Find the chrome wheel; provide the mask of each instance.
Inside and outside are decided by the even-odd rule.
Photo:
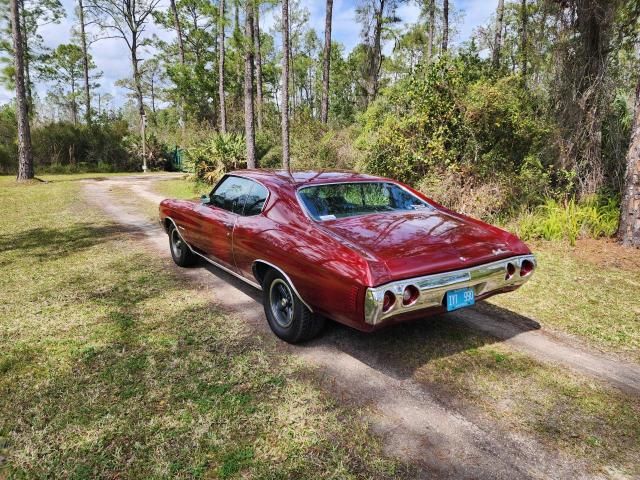
[[[269,297],[271,312],[277,324],[283,328],[288,328],[292,323],[294,319],[294,301],[292,291],[285,281],[277,277],[271,284],[269,293]]]
[[[181,257],[186,246],[184,242],[180,236],[176,228],[173,228],[171,234],[171,244],[172,252],[177,259]]]

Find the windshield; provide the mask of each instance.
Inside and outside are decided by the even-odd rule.
[[[329,220],[378,212],[407,211],[419,209],[432,208],[429,204],[395,184],[384,182],[358,182],[354,183],[327,184],[304,187],[299,190],[299,195],[305,208],[310,216],[316,220]]]

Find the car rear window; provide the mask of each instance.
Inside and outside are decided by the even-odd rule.
[[[407,211],[432,208],[429,204],[396,184],[385,182],[354,182],[352,183],[345,183],[318,185],[304,187],[299,190],[299,196],[305,209],[312,218],[321,221],[380,212]]]

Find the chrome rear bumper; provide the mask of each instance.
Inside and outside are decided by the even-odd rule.
[[[468,287],[474,288],[476,298],[510,287],[517,287],[523,284],[531,277],[537,266],[534,255],[524,255],[509,258],[494,262],[456,271],[418,277],[392,282],[376,287],[371,287],[367,289],[365,300],[365,322],[370,325],[378,325],[388,318],[414,311],[436,307],[444,305],[444,298],[447,291]],[[412,303],[408,305],[403,305],[403,293],[406,287],[412,285],[419,290],[419,297]],[[387,290],[395,296],[395,303],[387,311],[383,311],[384,297]],[[520,275],[521,265],[526,260],[532,262],[534,268],[525,276]],[[515,267],[515,272],[510,278],[507,274],[509,263]]]

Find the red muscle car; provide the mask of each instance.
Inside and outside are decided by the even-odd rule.
[[[160,203],[160,219],[169,236],[171,253],[176,265],[187,267],[200,257],[263,291],[264,310],[270,327],[277,336],[288,342],[298,342],[317,336],[327,318],[363,331],[370,331],[399,322],[465,307],[493,295],[515,290],[528,280],[536,267],[536,260],[527,246],[515,236],[498,228],[449,210],[407,186],[390,179],[344,171],[294,172],[267,170],[242,170],[226,174],[202,201],[165,200]]]

